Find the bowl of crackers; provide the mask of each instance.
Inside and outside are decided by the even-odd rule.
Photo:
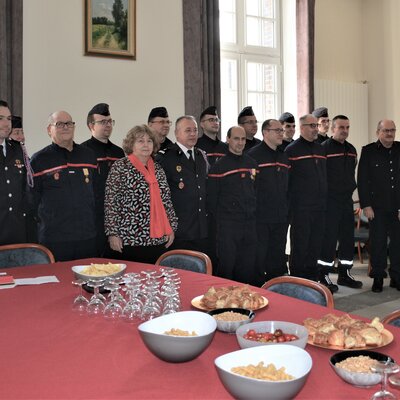
[[[139,333],[145,345],[151,353],[162,360],[175,363],[184,362],[192,360],[199,356],[208,346],[212,341],[217,325],[216,319],[206,313],[197,311],[183,311],[175,313],[164,315],[145,322],[138,326]]]
[[[228,333],[235,333],[238,328],[243,325],[250,323],[254,318],[255,314],[252,310],[241,308],[223,308],[210,311],[207,313],[214,317],[217,323],[217,330]]]
[[[303,387],[312,368],[312,360],[310,355],[304,350],[298,347],[287,345],[271,346],[254,347],[232,352],[221,356],[215,359],[215,364],[220,379],[225,387],[232,396],[237,399],[269,399],[273,400],[286,399],[292,399]]]
[[[72,270],[74,274],[77,279],[81,279],[85,281],[94,280],[101,280],[105,278],[110,278],[117,277],[123,275],[126,268],[126,264],[115,263],[111,263],[99,264],[94,263],[89,265],[81,265],[73,266]]]
[[[346,382],[358,387],[363,387],[365,388],[373,386],[381,382],[382,377],[381,374],[372,372],[371,367],[378,362],[389,362],[394,360],[392,358],[384,354],[378,352],[366,350],[354,350],[350,351],[342,351],[334,354],[330,360],[330,364],[338,376],[339,376]]]

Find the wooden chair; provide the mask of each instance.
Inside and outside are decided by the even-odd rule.
[[[211,260],[208,255],[204,253],[196,251],[190,250],[179,249],[168,251],[159,257],[155,264],[157,265],[180,269],[212,275],[212,264]]]
[[[37,264],[43,264],[54,263],[55,261],[54,257],[51,251],[46,247],[39,244],[29,243],[24,243],[20,244],[13,244],[0,246],[0,268],[7,268],[19,266],[27,266]]]
[[[334,301],[333,296],[329,289],[323,285],[314,281],[303,278],[288,276],[282,276],[280,277],[274,278],[266,282],[262,287],[267,290],[303,300],[316,304],[322,305],[330,308],[334,308]]]
[[[395,326],[400,327],[400,309],[398,309],[389,314],[382,319],[381,322],[386,324],[390,324]]]
[[[362,265],[363,263],[362,248],[361,246],[363,243],[368,253],[369,249],[369,235],[368,220],[363,216],[361,208],[357,207],[354,211],[355,219],[355,228],[354,232],[355,240],[356,245],[357,243],[358,257]],[[357,204],[357,202],[354,203]]]

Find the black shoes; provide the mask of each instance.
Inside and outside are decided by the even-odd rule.
[[[321,275],[319,282],[320,283],[327,287],[331,292],[332,293],[336,293],[338,290],[338,286],[334,284],[333,283],[330,279],[328,274],[324,274],[326,275]]]
[[[372,292],[378,293],[382,292],[383,288],[383,283],[384,279],[382,278],[374,278],[372,288]]]
[[[390,283],[390,287],[395,288],[399,291],[400,291],[400,282],[395,280],[392,278],[391,277]]]
[[[363,283],[362,282],[355,279],[351,274],[349,269],[339,269],[339,273],[337,283],[338,285],[345,286],[352,288],[362,288]]]

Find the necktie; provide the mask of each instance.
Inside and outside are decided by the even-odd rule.
[[[193,157],[193,153],[192,155],[193,150],[189,150],[187,151],[189,155],[189,160],[192,164],[193,166],[194,169],[195,167],[195,161]]]

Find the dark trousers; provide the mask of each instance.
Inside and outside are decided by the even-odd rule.
[[[336,251],[337,243],[339,243],[338,252],[338,257],[340,265],[349,269],[352,267],[354,254],[354,217],[353,202],[351,198],[343,202],[333,199],[328,199],[328,206],[325,215],[325,230],[321,253],[318,263],[321,270],[325,273],[333,272],[334,261],[336,256]]]
[[[390,240],[389,247],[390,270],[389,271],[390,277],[396,281],[400,281],[400,224],[397,211],[389,211],[375,210],[374,208],[374,219],[370,221],[370,244],[371,266],[372,267],[370,275],[373,278],[383,278],[387,276],[385,269],[387,266],[387,250],[388,246],[387,242],[388,236]]]
[[[219,263],[217,275],[229,279],[244,283],[257,284],[257,280],[255,266],[257,242],[256,225],[255,220],[249,220],[240,222],[234,221],[219,220],[217,223],[217,254]]]
[[[290,219],[291,230],[290,231],[291,248],[290,263],[289,262],[291,275],[314,280],[319,280],[319,270],[317,265],[317,261],[321,251],[325,222],[325,211],[315,211],[300,209],[302,210],[293,210]]]
[[[260,285],[266,282],[265,281],[288,273],[285,254],[288,224],[286,223],[263,223],[257,222],[257,256],[256,260],[257,272],[260,278]]]
[[[165,244],[160,245],[150,246],[123,246],[123,251],[120,253],[115,251],[111,251],[111,258],[115,258],[115,259],[131,261],[151,264],[155,264],[155,263],[160,256],[168,250],[165,248]]]
[[[86,258],[90,258],[97,257],[96,241],[95,237],[91,239],[75,241],[59,242],[42,242],[41,244],[45,246],[50,249],[54,256],[56,261],[66,261]]]

